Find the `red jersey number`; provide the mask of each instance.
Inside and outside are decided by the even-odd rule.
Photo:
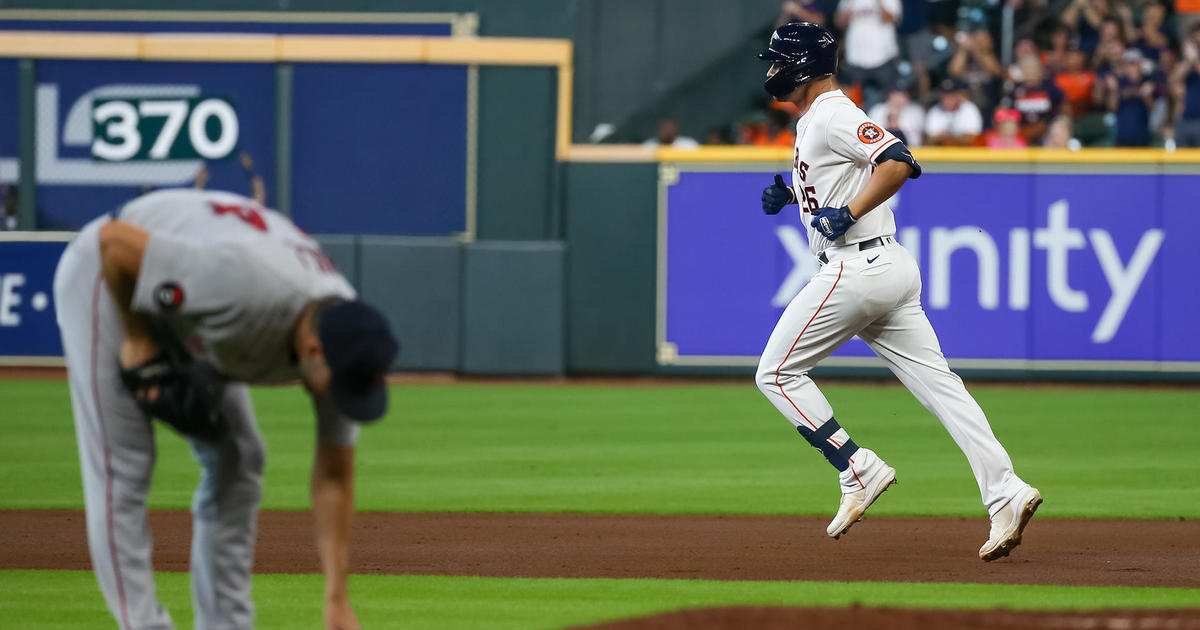
[[[810,212],[818,210],[820,208],[820,204],[816,197],[815,186],[806,186],[801,189],[803,197],[801,201],[801,208],[803,212]]]
[[[307,268],[316,271],[327,273],[337,273],[336,267],[332,261],[318,249],[302,245],[294,244],[292,246],[301,264]]]
[[[228,205],[215,203],[210,203],[215,214],[219,216],[221,215],[232,214],[248,225],[262,232],[266,232],[268,228],[261,214],[256,209],[245,206],[233,204]]]

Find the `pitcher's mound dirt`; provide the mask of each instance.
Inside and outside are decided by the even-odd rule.
[[[579,627],[575,630],[742,630],[748,628],[767,630],[926,630],[973,628],[995,630],[1200,630],[1200,610],[1134,611],[1108,610],[1079,612],[992,610],[924,610],[856,607],[847,608],[734,607],[694,609]]]

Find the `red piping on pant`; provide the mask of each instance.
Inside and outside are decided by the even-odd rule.
[[[775,384],[779,389],[781,393],[803,419],[815,430],[818,427],[810,420],[807,417],[790,398],[779,381],[781,368],[786,362],[804,334],[820,312],[832,294],[841,278],[844,267],[844,261],[839,264],[839,273],[832,287],[812,316],[798,335],[785,357],[777,367],[775,374]]]
[[[840,281],[844,268],[844,261],[839,263],[839,272],[832,287],[812,316],[798,335],[785,357],[777,367],[775,374],[775,383],[784,397],[804,420],[815,430],[818,428],[798,407],[790,398],[779,381],[781,368],[786,362],[808,328],[820,312]],[[865,487],[852,467],[850,469],[861,486]],[[841,444],[830,438],[829,441],[840,448]]]
[[[99,326],[99,301],[103,275],[97,274],[92,299],[91,383],[97,421],[104,444],[106,483],[106,514],[110,554],[112,561],[119,599],[122,627],[130,628],[125,591],[121,574],[115,538],[115,526],[113,514],[113,474],[111,458],[112,454],[101,417],[101,405],[97,373],[98,361]]]

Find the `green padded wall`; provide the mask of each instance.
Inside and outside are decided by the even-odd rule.
[[[396,366],[405,369],[454,371],[459,366],[462,301],[462,257],[459,243],[452,238],[364,236],[360,239],[359,289],[362,299],[383,311],[402,345]]]
[[[567,370],[574,372],[643,372],[655,369],[655,320],[657,193],[657,164],[621,164],[571,163],[566,166],[566,229],[568,248],[567,297]]]
[[[463,331],[460,369],[466,373],[489,374],[561,374],[564,370],[564,327],[563,304],[564,276],[564,245],[560,242],[480,242],[464,245]]]
[[[556,209],[556,166],[554,152],[554,122],[556,115],[556,75],[552,68],[532,68],[485,67],[480,69],[479,94],[478,220],[477,237],[481,240],[531,240],[556,239],[554,216]]]
[[[331,259],[339,271],[357,290],[361,290],[359,280],[358,237],[351,235],[314,235],[324,253]]]

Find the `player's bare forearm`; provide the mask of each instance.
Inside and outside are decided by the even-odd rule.
[[[894,160],[888,160],[877,166],[862,190],[847,204],[852,215],[856,219],[860,218],[894,195],[900,189],[912,172],[908,164]]]
[[[357,628],[349,604],[347,579],[349,564],[349,531],[354,499],[354,446],[339,446],[318,440],[312,478],[312,496],[317,546],[325,578],[325,615],[327,628]]]
[[[157,350],[151,339],[149,322],[145,315],[133,311],[131,306],[134,292],[149,234],[144,230],[125,222],[114,220],[101,227],[98,235],[100,252],[101,271],[107,287],[119,311],[125,333],[125,342],[122,351],[122,363],[129,365],[150,358]]]

